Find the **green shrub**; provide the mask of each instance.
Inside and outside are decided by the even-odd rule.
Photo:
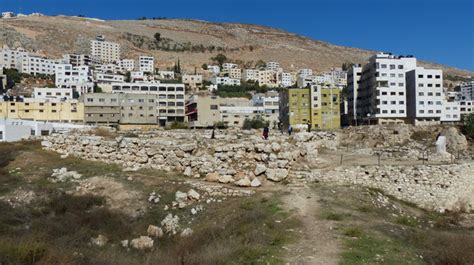
[[[348,228],[344,231],[344,235],[351,237],[361,237],[363,234],[363,232],[361,228],[357,227],[350,227],[352,228]]]
[[[269,125],[269,122],[264,120],[261,116],[257,116],[251,119],[246,118],[244,121],[243,126],[242,128],[245,130],[255,129],[259,129],[270,126]]]
[[[470,114],[465,115],[463,119],[464,126],[464,130],[467,136],[471,137],[469,138],[474,138],[474,113],[470,113]]]
[[[169,129],[187,129],[189,128],[188,124],[183,122],[178,122],[176,121],[174,122],[169,125]]]

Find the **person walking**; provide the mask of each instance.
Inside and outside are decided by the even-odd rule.
[[[265,126],[263,130],[263,137],[266,141],[268,138],[269,134],[269,130],[268,126]]]
[[[293,129],[291,125],[289,125],[288,129],[288,133],[290,137],[291,136]]]
[[[311,132],[311,128],[312,126],[310,122],[308,120],[307,125],[307,132]]]

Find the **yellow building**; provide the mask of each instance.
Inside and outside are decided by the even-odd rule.
[[[337,88],[333,88],[319,85],[315,85],[310,88],[289,88],[280,98],[282,101],[282,119],[284,124],[288,126],[288,123],[293,126],[304,124],[311,123],[312,128],[327,129],[334,129],[340,127],[340,90]]]
[[[84,119],[84,104],[76,101],[56,102],[32,101],[21,102],[11,101],[0,101],[0,118],[31,120],[39,121],[60,122],[83,123]]]

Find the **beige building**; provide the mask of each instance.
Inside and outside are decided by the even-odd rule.
[[[49,102],[45,100],[38,100],[30,98],[27,98],[22,101],[0,101],[0,118],[7,119],[18,119],[39,121],[58,122],[81,123],[84,121],[84,104],[76,100],[72,100],[61,102]]]
[[[193,91],[197,91],[200,87],[202,87],[203,82],[203,78],[202,75],[197,74],[193,75],[185,74],[182,77],[182,84],[183,82],[186,86],[188,88]]]
[[[117,125],[120,121],[120,105],[119,100],[120,94],[98,93],[92,93],[88,94],[81,95],[80,101],[82,101],[84,105],[84,123],[90,125]]]
[[[242,70],[239,68],[232,68],[228,70],[228,76],[233,79],[240,79],[238,80],[242,79]]]
[[[201,128],[209,128],[218,123],[223,123],[230,127],[242,127],[245,119],[251,119],[258,116],[268,121],[272,124],[278,121],[278,111],[267,110],[263,105],[254,105],[252,100],[244,98],[223,98],[203,93],[192,95],[189,99],[186,105],[186,114],[190,127]]]

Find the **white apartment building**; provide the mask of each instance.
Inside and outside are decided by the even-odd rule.
[[[99,83],[121,83],[125,82],[125,76],[117,74],[98,73],[95,73],[95,80]]]
[[[239,67],[237,66],[239,65],[232,63],[224,63],[222,66],[222,71],[228,72],[227,71],[230,69]]]
[[[279,115],[279,104],[280,102],[279,97],[279,93],[275,91],[269,91],[266,93],[258,93],[254,95],[253,95],[251,100],[253,106],[262,107],[265,114],[277,114],[278,117]]]
[[[452,101],[445,101],[447,100],[443,101],[442,110],[440,120],[443,123],[450,123],[459,122],[461,118],[460,102]]]
[[[313,74],[312,69],[302,68],[304,69],[299,69],[299,76],[312,76]]]
[[[416,67],[415,69],[407,72],[406,75],[406,81],[407,93],[406,97],[407,101],[407,115],[410,121],[416,125],[426,125],[439,124],[443,109],[444,94],[443,91],[443,77],[442,70],[426,69],[422,67]]]
[[[290,87],[294,84],[292,74],[290,73],[280,72],[278,75],[278,85],[282,87]]]
[[[460,102],[459,100],[461,116],[472,113],[474,112],[474,100],[461,100]]]
[[[118,62],[119,67],[121,70],[122,71],[129,72],[134,71],[135,67],[135,61],[132,59],[123,59]]]
[[[94,69],[96,72],[107,73],[115,73],[122,72],[122,69],[120,65],[109,63],[111,64],[101,64],[95,65]]]
[[[366,123],[376,123],[380,124],[395,123],[405,123],[407,118],[406,89],[406,78],[405,73],[416,68],[416,58],[411,56],[405,57],[401,56],[397,57],[387,53],[379,53],[369,58],[369,63],[363,66],[360,80],[357,104],[357,114]]]
[[[474,81],[472,81],[468,83],[464,83],[459,86],[459,92],[457,93],[457,97],[456,100],[463,101],[470,101],[474,100]]]
[[[175,79],[175,75],[174,71],[158,71],[157,75],[159,76],[159,79],[171,80]]]
[[[82,66],[91,65],[91,59],[89,55],[83,54],[66,54],[64,55],[63,56],[63,62],[66,64],[70,64],[73,66]]]
[[[347,112],[350,125],[357,125],[358,115],[357,110],[358,92],[359,88],[359,84],[362,72],[362,65],[354,65],[348,70],[347,81],[347,102],[348,106]]]
[[[4,44],[2,48],[0,51],[0,68],[17,68],[18,65],[20,65],[21,60],[23,56],[27,56],[28,52],[22,48],[12,49],[5,45]]]
[[[118,62],[120,59],[120,44],[112,42],[106,41],[105,41],[103,37],[99,36],[94,40],[91,40],[90,43],[91,56],[95,59],[103,63],[107,63]]]
[[[36,99],[43,100],[51,102],[58,102],[62,101],[71,100],[73,99],[73,90],[70,88],[34,88],[34,90],[33,97]]]
[[[239,68],[232,68],[228,70],[228,76],[232,79],[240,79],[238,80],[242,79],[242,70]]]
[[[313,83],[314,77],[310,75],[299,75],[297,78],[297,87],[300,88],[305,88],[310,86],[314,84]]]
[[[238,79],[233,79],[229,77],[223,77],[215,76],[210,79],[210,80],[212,84],[217,85],[232,85],[230,86],[237,85],[241,85],[241,81]]]
[[[23,73],[33,75],[37,75],[41,74],[46,75],[51,75],[55,74],[55,67],[60,61],[45,58],[37,55],[22,54],[17,61],[17,65],[16,67],[20,73]]]
[[[245,69],[243,70],[242,79],[245,81],[253,81],[257,82],[258,80],[259,74],[259,70],[253,69]]]
[[[158,94],[158,100],[156,103],[158,111],[158,117],[160,125],[163,126],[168,122],[173,121],[184,121],[185,113],[185,88],[184,84],[169,84],[156,82],[154,83],[146,82],[148,83],[118,83],[112,85],[112,93],[117,93],[148,94]]]
[[[277,62],[267,62],[266,65],[266,70],[269,70],[278,71],[282,68],[280,68],[280,64]]]
[[[193,90],[195,90],[202,86],[203,80],[203,79],[202,75],[198,74],[194,74],[192,75],[188,74],[184,74],[183,76],[182,74],[182,81],[185,85]]]
[[[209,65],[208,64],[207,69],[211,74],[219,74],[220,72],[220,67],[217,65]]]
[[[152,56],[139,56],[138,67],[139,65],[139,71],[149,73],[154,73],[154,57]]]
[[[89,67],[87,66],[77,66],[75,67],[70,64],[58,64],[57,66],[56,64],[55,78],[56,86],[58,86],[62,84],[73,83],[82,83],[89,82],[90,80],[89,71]]]

